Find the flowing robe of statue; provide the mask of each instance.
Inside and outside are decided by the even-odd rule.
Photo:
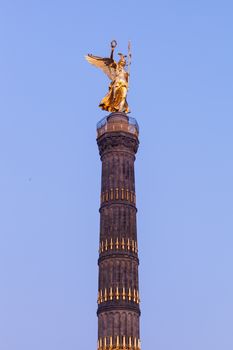
[[[111,112],[121,112],[128,113],[130,112],[126,98],[128,89],[129,76],[129,72],[125,71],[126,61],[125,56],[120,53],[120,59],[118,63],[113,60],[113,54],[115,46],[111,43],[112,47],[110,58],[103,58],[89,54],[85,57],[89,63],[101,69],[110,78],[111,82],[109,86],[109,90],[105,97],[100,101],[99,107],[104,110]]]

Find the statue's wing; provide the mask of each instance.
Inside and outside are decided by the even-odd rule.
[[[103,58],[89,54],[85,56],[86,60],[91,64],[102,70],[109,78],[109,79],[114,80],[116,75],[116,69],[117,65],[116,63],[113,59],[109,58]]]

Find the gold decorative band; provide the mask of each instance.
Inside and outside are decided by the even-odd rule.
[[[114,188],[116,189],[111,188],[110,190],[101,193],[101,204],[109,201],[116,200],[122,200],[127,201],[131,203],[136,204],[136,194],[128,189],[123,188],[119,189],[120,188]]]
[[[132,301],[138,304],[140,303],[139,292],[139,291],[135,289],[131,290],[131,288],[117,288],[119,287],[114,288],[110,287],[109,289],[105,288],[106,289],[102,289],[98,292],[98,296],[97,303],[100,304],[104,302],[115,300],[123,300]]]
[[[102,253],[106,251],[113,250],[121,250],[130,251],[136,253],[138,253],[138,248],[137,241],[131,239],[127,239],[123,238],[119,239],[118,237],[115,239],[107,239],[104,241],[102,241],[100,242],[99,253]]]
[[[98,338],[97,350],[141,350],[141,340],[135,337],[117,336],[115,336],[115,337],[109,336],[111,337]]]

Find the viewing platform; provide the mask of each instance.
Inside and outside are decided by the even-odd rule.
[[[138,137],[139,133],[139,126],[135,118],[130,117],[126,114],[121,112],[114,112],[100,120],[97,124],[97,138],[108,132],[117,132],[121,131],[129,133],[134,135]]]

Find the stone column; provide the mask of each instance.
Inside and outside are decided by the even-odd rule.
[[[139,143],[138,137],[139,129],[136,120],[128,117],[125,113],[116,112],[111,114],[97,125],[97,142],[102,163],[100,218],[100,229],[99,258],[98,262],[99,268],[98,303],[98,350],[130,349],[140,350],[139,316],[140,318],[138,272],[138,250],[136,216],[136,201],[134,167],[135,156]]]

